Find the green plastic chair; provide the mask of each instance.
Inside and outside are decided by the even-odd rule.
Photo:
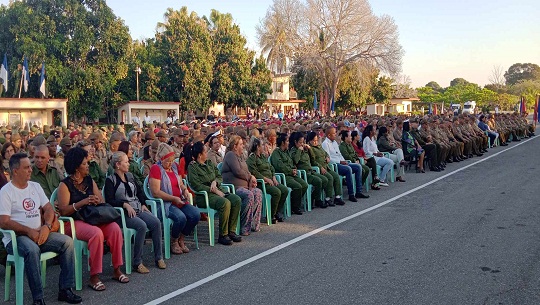
[[[139,166],[140,168],[142,165],[143,157],[140,157],[136,159],[136,162]]]
[[[272,196],[266,192],[266,188],[265,183],[263,179],[257,179],[257,183],[261,185],[261,189],[264,197],[262,210],[266,217],[268,226],[272,226],[272,219],[273,215],[271,215],[271,200]]]
[[[218,213],[217,214],[217,210],[210,208],[209,204],[208,193],[205,191],[195,191],[191,186],[188,180],[184,179],[185,183],[189,189],[191,191],[195,194],[204,196],[205,202],[205,208],[198,207],[200,213],[204,213],[208,215],[209,240],[210,246],[215,246],[214,226],[215,228],[215,217]],[[235,193],[234,185],[225,184],[221,184],[221,186],[225,187],[229,193]],[[236,232],[238,235],[240,232],[240,215],[239,213],[238,218]]]
[[[173,223],[172,219],[166,217],[165,208],[164,203],[162,199],[153,197],[151,191],[149,187],[149,177],[147,176],[144,181],[143,187],[146,197],[150,200],[146,200],[147,204],[151,201],[161,204],[159,209],[161,212],[162,218],[164,241],[165,247],[165,251],[164,255],[166,259],[170,259],[171,255],[170,247],[171,233],[171,228]],[[194,241],[197,249],[199,249],[198,239],[197,232],[197,225],[194,230]],[[154,215],[158,216],[157,211],[158,209],[156,204],[152,207]],[[189,202],[193,205],[193,199],[190,193],[187,194]]]
[[[19,255],[15,231],[0,229],[0,232],[5,235],[11,235],[13,254],[8,254],[7,259],[5,273],[5,296],[4,301],[9,301],[10,297],[9,292],[10,294],[11,269],[14,265],[15,269],[16,303],[18,305],[22,305],[24,300],[23,296],[24,286],[24,270],[25,266],[23,257]],[[58,254],[54,252],[46,252],[40,254],[41,270],[41,280],[44,289],[46,285],[46,261],[58,256]],[[64,226],[63,221],[59,219],[60,225],[60,233],[64,234]]]
[[[342,180],[342,192],[341,196],[343,197],[343,185],[347,186],[346,185],[346,176],[339,175],[337,163],[329,163],[330,168],[340,176]],[[353,192],[356,192],[356,183],[354,177],[354,173],[352,173],[353,178],[352,179]]]
[[[286,182],[285,175],[282,173],[275,173],[276,180],[281,184],[288,188],[288,194],[285,202],[283,214],[284,214],[284,218],[288,218],[291,217],[292,213],[291,202],[291,196],[292,188],[288,187]]]
[[[80,240],[76,239],[76,233],[74,219],[70,217],[64,216],[60,216],[59,220],[69,223],[71,230],[72,234],[72,238],[74,242],[75,260],[75,274],[76,290],[82,290],[82,258],[83,254],[87,256],[87,263],[88,269],[90,269],[89,262],[89,253],[88,246],[87,242]],[[54,202],[56,201],[58,188],[53,191],[51,195],[50,202],[53,206],[55,208]]]
[[[308,188],[305,195],[302,198],[304,210],[307,211],[311,211],[312,209],[312,197],[313,187],[312,185],[308,183],[306,171],[298,169],[297,171],[300,178],[304,180],[308,185]]]
[[[395,163],[390,169],[390,182],[394,183],[395,181],[395,174],[394,169]],[[390,159],[389,157],[390,153],[388,152],[383,152],[383,156]],[[383,169],[379,167],[381,166],[377,166],[378,176],[379,174],[381,169]],[[398,165],[399,167],[399,164]]]

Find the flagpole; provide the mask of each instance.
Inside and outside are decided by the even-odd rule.
[[[18,97],[20,100],[22,91],[23,79],[23,73],[24,67],[21,71],[21,77],[20,84],[19,97]]]

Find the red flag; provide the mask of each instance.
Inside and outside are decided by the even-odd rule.
[[[538,95],[535,102],[534,113],[533,118],[534,122],[538,121],[538,106],[540,99],[540,95]]]

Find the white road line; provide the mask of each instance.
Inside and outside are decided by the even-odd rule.
[[[426,187],[452,175],[497,156],[503,153],[526,143],[540,136],[535,136],[537,137],[530,138],[485,158],[455,170],[424,184],[403,193],[378,204],[358,212],[334,222],[304,234],[291,240],[254,256],[220,271],[200,280],[147,303],[145,305],[154,305],[162,303],[212,281],[218,278],[241,268],[242,267],[290,246],[295,244],[316,234],[362,215],[386,205],[396,200]]]

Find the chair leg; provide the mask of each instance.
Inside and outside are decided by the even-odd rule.
[[[211,213],[211,211],[208,215],[208,222],[209,236],[210,246],[214,246],[215,245],[214,228],[214,213]]]
[[[11,271],[12,267],[11,262],[7,262],[5,270],[5,296],[4,301],[9,301],[10,285]]]
[[[16,304],[18,305],[22,305],[24,300],[23,298],[24,284],[24,262],[21,258],[21,261],[17,263],[15,270],[16,293]]]
[[[271,195],[267,194],[265,197],[265,210],[267,221],[268,226],[271,226],[272,222],[272,219],[273,215],[271,215]]]
[[[75,245],[75,259],[74,257],[75,263],[75,276],[76,290],[82,290],[82,245],[76,242]]]
[[[134,236],[132,236],[128,233],[124,242],[125,252],[126,270],[126,274],[128,274],[128,275],[132,273],[132,242],[131,244],[132,238]]]
[[[41,260],[40,266],[41,264],[41,277],[42,287],[45,288],[46,288],[46,260],[42,261]]]
[[[196,225],[193,232],[193,238],[195,243],[196,249],[199,249],[198,236],[198,228]]]
[[[165,254],[164,252],[165,259],[170,259],[171,256],[170,243],[171,238],[170,233],[171,232],[170,227],[170,223],[166,220],[164,220],[163,223],[164,245],[165,243]]]

